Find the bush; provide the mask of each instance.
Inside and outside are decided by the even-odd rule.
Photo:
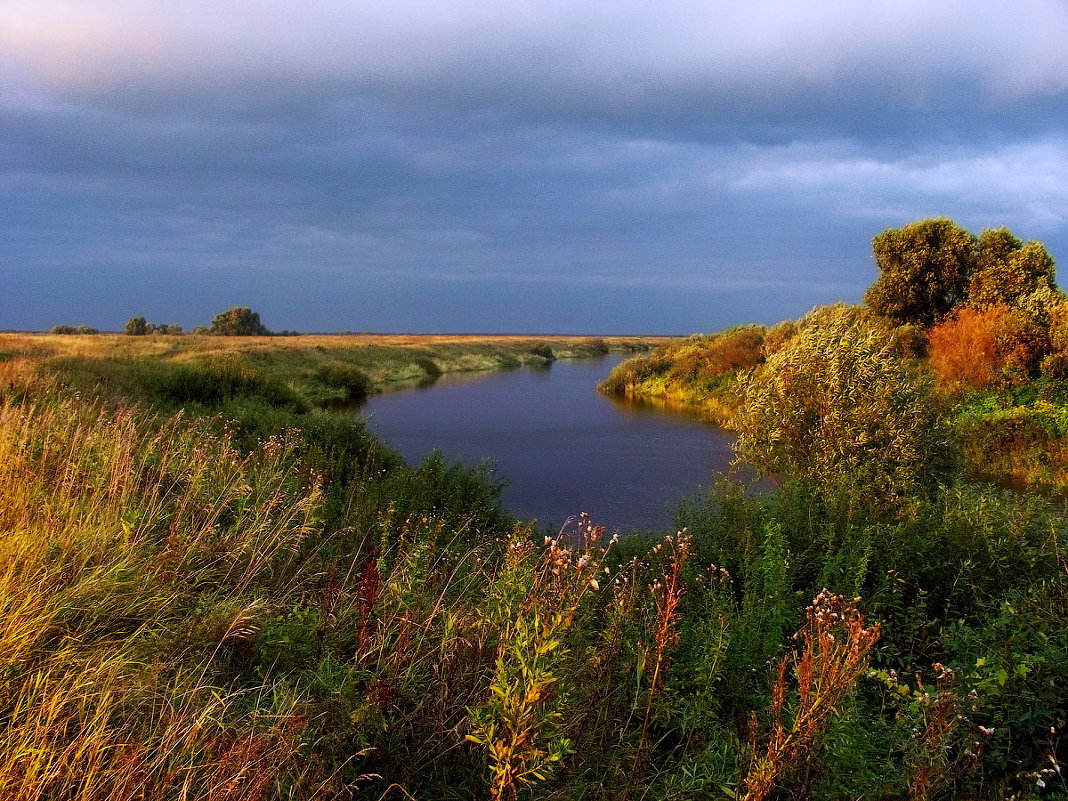
[[[428,379],[435,380],[439,378],[443,372],[441,368],[433,359],[428,356],[419,356],[413,362],[424,371]]]
[[[940,422],[928,382],[895,356],[891,334],[858,318],[847,307],[810,316],[796,336],[743,381],[743,404],[734,420],[740,432],[737,447],[742,456],[764,474],[812,480],[830,491],[845,484],[856,488],[861,497],[879,506],[896,498],[930,490],[947,477],[953,463],[948,436]]]
[[[928,331],[930,346],[930,364],[936,376],[939,387],[947,391],[957,391],[963,387],[982,388],[993,386],[1010,386],[1021,382],[1037,372],[1043,354],[1048,352],[1048,337],[1044,328],[1023,312],[1004,305],[994,305],[979,309],[969,306],[960,307],[942,322]]]
[[[1068,352],[1058,352],[1046,356],[1041,363],[1041,372],[1043,376],[1056,380],[1063,381],[1068,380]]]
[[[539,343],[531,347],[531,353],[532,353],[548,362],[554,361],[555,357],[551,347],[548,343]]]
[[[793,320],[787,320],[778,323],[767,330],[764,337],[763,352],[765,358],[773,354],[783,347],[797,332],[799,328],[798,323]]]
[[[47,332],[51,334],[72,335],[92,335],[99,334],[99,330],[86,325],[82,325],[75,327],[67,325],[55,325]]]
[[[363,372],[352,365],[341,362],[333,362],[320,366],[316,374],[317,378],[323,383],[330,387],[344,390],[349,398],[358,400],[366,397],[372,389],[371,379]]]
[[[895,352],[902,358],[922,358],[928,355],[929,345],[927,336],[923,329],[916,325],[905,324],[894,328],[892,332],[892,339]]]
[[[585,341],[584,346],[594,355],[606,355],[611,351],[606,341],[602,338],[598,337],[594,337]]]
[[[660,345],[650,354],[633,358],[617,365],[601,385],[601,390],[610,394],[633,394],[641,389],[642,384],[660,380],[678,389],[683,389],[701,395],[723,386],[725,377],[760,364],[764,359],[765,329],[759,325],[743,325],[710,336],[694,335],[683,340]]]

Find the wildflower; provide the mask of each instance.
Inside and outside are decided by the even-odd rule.
[[[978,728],[983,735],[987,737],[991,736],[995,733],[995,729],[986,727],[980,725]]]

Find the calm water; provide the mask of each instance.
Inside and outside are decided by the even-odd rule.
[[[446,376],[430,387],[399,391],[372,397],[362,410],[379,436],[414,463],[437,448],[446,455],[473,464],[486,457],[494,461],[509,484],[504,494],[505,505],[522,519],[537,519],[543,526],[557,527],[568,517],[584,511],[611,530],[671,527],[668,505],[708,484],[714,472],[725,470],[732,457],[733,435],[680,413],[623,403],[599,394],[596,385],[620,359],[612,356],[601,360],[560,361],[545,369],[457,377]]]

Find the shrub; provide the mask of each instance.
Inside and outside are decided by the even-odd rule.
[[[354,366],[343,362],[332,362],[318,367],[316,375],[320,381],[330,387],[344,390],[347,396],[352,399],[361,399],[366,397],[372,389],[372,381],[365,373]]]
[[[538,343],[531,347],[531,353],[532,353],[548,362],[554,361],[555,357],[551,347],[548,343]]]
[[[605,355],[609,353],[610,349],[607,343],[603,338],[597,337],[587,339],[584,344],[591,354],[596,355]]]
[[[82,325],[75,327],[63,324],[54,326],[47,332],[51,334],[72,335],[94,335],[99,333],[99,330],[86,325]]]
[[[1004,355],[999,344],[998,327],[1009,312],[1006,306],[993,306],[982,310],[966,307],[957,310],[943,322],[929,330],[928,337],[930,344],[930,364],[940,388],[948,390],[964,385],[975,387],[985,387],[990,385],[999,369],[1004,365]]]
[[[441,376],[443,372],[441,368],[433,359],[428,356],[421,356],[414,359],[415,364],[423,370],[428,379],[435,380]]]
[[[1068,352],[1058,352],[1047,355],[1041,362],[1041,372],[1043,376],[1060,381],[1068,380]]]
[[[845,483],[855,487],[868,500],[880,505],[900,496],[931,489],[948,475],[952,462],[949,441],[940,422],[928,382],[895,355],[891,336],[884,330],[859,320],[847,308],[822,313],[805,323],[797,335],[743,382],[743,404],[734,420],[740,432],[737,447],[741,455],[763,473],[808,479],[831,488]]]
[[[1062,300],[1050,307],[1049,316],[1049,326],[1050,348],[1051,352],[1056,353],[1068,350],[1068,300]]]
[[[929,342],[925,331],[917,325],[905,324],[894,328],[892,332],[893,346],[896,353],[903,358],[922,358],[928,355]]]
[[[798,323],[793,320],[787,320],[778,323],[767,330],[764,337],[763,352],[765,358],[773,354],[783,347],[797,332],[799,328]]]
[[[1002,304],[979,309],[969,305],[961,307],[927,333],[930,343],[930,364],[937,378],[939,388],[953,392],[965,386],[981,388],[997,385],[1011,385],[1026,379],[1037,371],[1042,355],[1048,351],[1048,338],[1043,327],[1023,312]]]

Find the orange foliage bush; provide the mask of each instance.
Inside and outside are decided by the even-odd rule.
[[[979,309],[968,306],[960,307],[942,322],[928,330],[930,364],[940,388],[951,391],[967,386],[979,388],[1026,378],[1032,373],[1049,349],[1048,332],[1023,312],[1001,304]]]
[[[1009,312],[1006,306],[997,305],[980,310],[969,307],[961,307],[940,324],[928,330],[930,363],[940,388],[948,389],[965,385],[981,387],[990,385],[1002,361],[999,351],[997,332],[1000,324]]]

